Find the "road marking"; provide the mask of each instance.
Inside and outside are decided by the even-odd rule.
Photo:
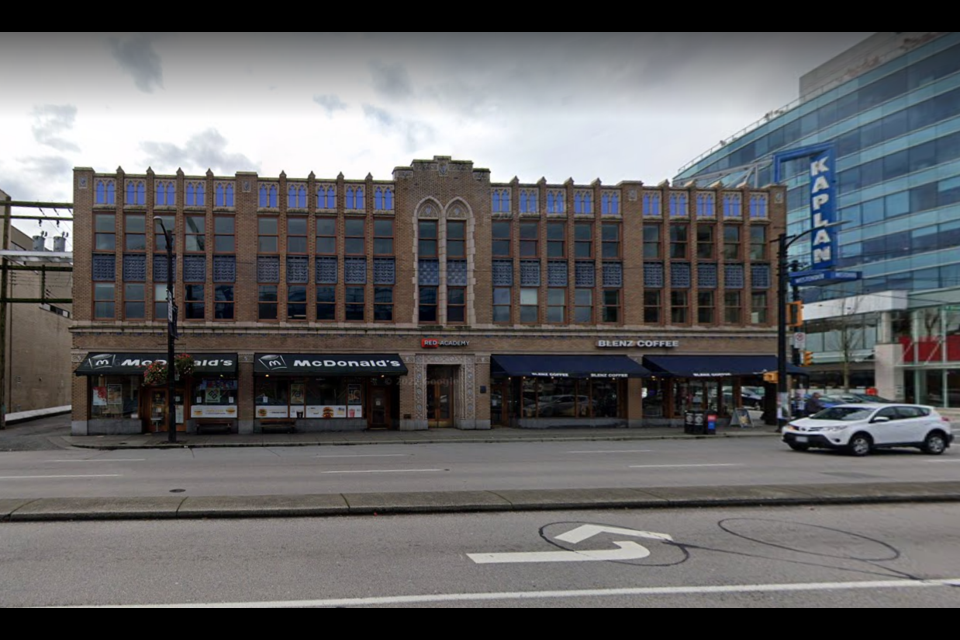
[[[618,550],[571,550],[540,552],[518,552],[467,554],[469,558],[478,564],[508,564],[554,562],[600,562],[642,559],[650,556],[650,550],[632,541],[612,541]],[[584,524],[556,537],[560,541],[576,544],[602,533],[661,541],[671,541],[672,537],[666,534],[600,525]]]
[[[316,455],[315,458],[372,458],[395,457],[406,457],[412,454],[341,454],[339,455]]]
[[[565,453],[572,454],[590,454],[594,453],[599,454],[606,454],[629,453],[646,453],[653,452],[653,450],[607,450],[593,451],[586,450],[582,451],[569,451]]]
[[[144,461],[147,459],[125,459],[93,458],[94,459],[89,459],[69,460],[65,459],[61,460],[49,460],[44,462],[66,462],[64,463],[71,462],[135,462]]]
[[[330,471],[323,471],[322,474],[362,474],[385,473],[405,473],[428,472],[438,472],[447,471],[447,469],[398,469],[394,470],[352,470]]]
[[[732,463],[730,464],[688,464],[666,465],[633,465],[628,468],[684,468],[707,467],[729,467],[746,466],[738,463]]]
[[[191,608],[280,608],[331,607],[416,604],[421,603],[466,602],[509,600],[539,600],[565,598],[589,598],[602,597],[695,595],[786,592],[842,591],[950,587],[960,587],[960,578],[919,580],[897,580],[829,583],[797,583],[625,588],[573,590],[431,594],[420,595],[325,599],[290,601],[213,603],[192,603],[157,605],[130,604],[126,605],[94,605],[71,607],[46,607],[51,608],[143,608],[160,609]]]
[[[123,477],[119,474],[106,474],[102,475],[53,475],[31,476],[0,476],[0,480],[15,480],[38,479],[68,479],[91,478],[104,478]]]

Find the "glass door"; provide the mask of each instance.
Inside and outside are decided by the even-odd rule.
[[[427,380],[427,410],[428,428],[447,428],[453,426],[453,410],[454,406],[453,387],[449,379],[441,378]]]

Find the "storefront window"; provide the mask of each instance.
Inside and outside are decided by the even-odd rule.
[[[255,392],[256,418],[288,417],[288,382],[284,380],[266,377],[256,377],[255,382]]]
[[[585,396],[578,398],[577,391],[577,381],[568,379],[541,383],[538,401],[538,417],[575,417],[589,415],[589,399]],[[579,403],[583,407],[578,407]]]
[[[600,418],[615,418],[619,417],[619,405],[618,382],[613,380],[591,380],[592,393],[593,417]]]
[[[191,407],[191,418],[234,418],[238,417],[237,402],[237,394],[238,384],[236,379],[216,378],[203,378],[194,382],[193,389],[193,403]]]
[[[558,379],[523,379],[519,386],[521,400],[520,417],[545,419],[554,418],[621,418],[619,400],[621,393],[621,381],[600,379],[594,380]],[[509,409],[511,417],[516,414],[515,402]],[[517,393],[518,387],[513,386],[513,393]]]
[[[137,419],[139,415],[139,394],[142,378],[138,376],[99,376],[90,378],[91,408],[90,415],[91,419]]]
[[[669,381],[655,378],[651,378],[644,381],[643,396],[643,416],[649,418],[661,418],[665,416],[666,397],[666,393]]]

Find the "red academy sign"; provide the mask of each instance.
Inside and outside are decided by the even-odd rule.
[[[426,349],[435,349],[443,347],[465,347],[469,346],[469,341],[461,340],[443,340],[432,338],[423,338],[421,341],[421,348]]]

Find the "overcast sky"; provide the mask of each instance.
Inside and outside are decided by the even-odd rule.
[[[17,201],[72,201],[72,168],[82,166],[105,172],[144,173],[150,166],[157,174],[188,173],[258,171],[260,175],[331,178],[342,172],[349,179],[391,179],[393,168],[444,154],[490,170],[492,181],[536,182],[543,176],[549,183],[638,180],[653,184],[673,177],[681,166],[736,131],[798,97],[799,76],[862,40],[871,33],[572,33],[302,33],[298,34],[56,33],[3,33],[0,42],[0,188]],[[31,234],[37,227],[18,221],[17,226]]]

